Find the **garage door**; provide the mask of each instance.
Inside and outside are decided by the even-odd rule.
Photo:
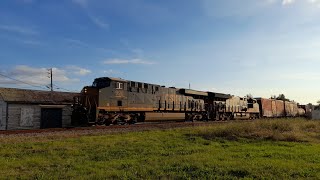
[[[41,111],[41,128],[61,128],[62,126],[62,109],[58,108],[42,108]]]

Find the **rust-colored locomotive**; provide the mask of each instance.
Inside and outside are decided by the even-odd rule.
[[[81,96],[75,97],[73,119],[73,123],[78,125],[88,123],[103,124],[107,125],[121,123],[149,122],[156,121],[168,121],[172,120],[177,121],[210,120],[222,120],[242,118],[259,118],[259,107],[256,100],[249,98],[242,98],[226,94],[200,91],[188,89],[180,89],[172,87],[166,87],[158,85],[132,81],[128,81],[123,79],[107,77],[95,78],[92,86],[85,86],[81,92]]]

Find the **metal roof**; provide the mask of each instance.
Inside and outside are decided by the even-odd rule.
[[[0,88],[0,100],[2,100],[6,102],[10,102],[32,104],[72,104],[73,102],[73,97],[79,95],[79,93],[65,92],[50,91],[30,90],[25,89],[7,88]]]

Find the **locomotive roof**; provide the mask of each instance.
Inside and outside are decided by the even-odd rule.
[[[207,96],[217,98],[227,99],[231,97],[231,95],[229,94],[218,93],[212,92],[201,91],[189,89],[180,88],[176,88],[174,89],[179,89],[179,91],[183,94],[195,95],[202,96]],[[130,81],[119,78],[107,77],[102,77],[98,78],[95,78],[100,80],[102,80],[100,79],[107,80],[123,82],[130,82]],[[149,85],[159,86],[161,85],[151,84]],[[136,81],[131,81],[134,82],[138,82]],[[143,83],[146,84],[150,84],[148,83]],[[162,86],[160,87],[164,87],[166,86]],[[172,86],[171,88],[173,88]]]
[[[102,80],[100,79],[107,80],[116,81],[123,82],[127,82],[129,81],[120,78],[108,77],[99,77],[101,78],[96,78],[96,80]]]
[[[194,90],[188,89],[180,89],[180,92],[183,94],[195,95],[204,96],[208,96],[208,93],[207,92]]]
[[[229,94],[218,93],[212,92],[208,92],[209,97],[219,98],[223,99],[227,99],[231,97],[231,95]]]

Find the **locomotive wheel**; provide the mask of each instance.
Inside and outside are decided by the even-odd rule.
[[[220,120],[219,115],[220,114],[216,114],[215,120],[218,121]]]
[[[130,124],[136,124],[137,122],[137,118],[134,118],[133,121],[132,119]]]
[[[138,116],[134,115],[129,122],[131,123],[129,124],[136,124],[138,121]]]
[[[118,120],[117,119],[111,122],[113,123],[110,124],[117,125],[118,124]]]

